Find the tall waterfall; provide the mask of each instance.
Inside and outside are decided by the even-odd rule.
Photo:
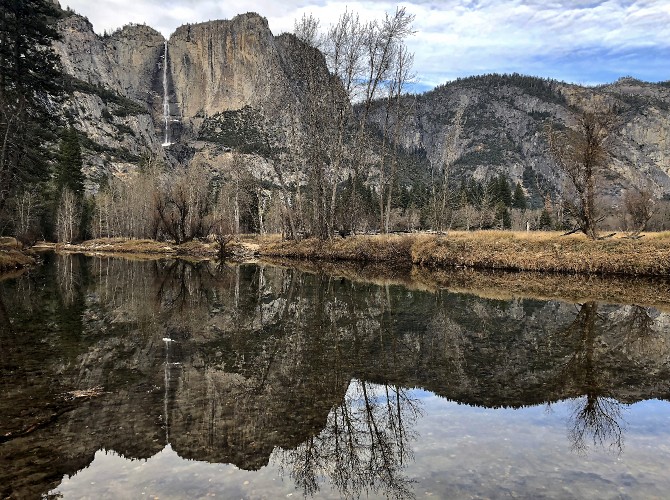
[[[164,129],[164,141],[162,146],[166,147],[171,145],[169,134],[170,130],[169,124],[170,120],[170,108],[168,94],[168,41],[165,39],[164,46],[163,77],[163,107]]]

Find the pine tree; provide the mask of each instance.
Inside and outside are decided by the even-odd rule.
[[[496,221],[498,221],[502,229],[511,229],[511,219],[509,211],[502,200],[500,200],[496,203],[495,210],[495,215]]]
[[[3,0],[0,4],[0,137],[5,138],[0,145],[0,219],[11,220],[13,216],[10,201],[28,187],[34,188],[38,183],[47,181],[49,177],[50,144],[54,139],[55,125],[58,119],[51,107],[62,95],[62,75],[58,58],[52,48],[52,42],[59,37],[53,25],[60,13],[50,0]]]
[[[525,210],[527,207],[527,203],[525,194],[521,185],[518,181],[514,191],[512,202],[512,207],[518,209]]]
[[[500,184],[498,182],[497,178],[491,178],[488,182],[485,189],[485,194],[490,206],[495,206],[500,199],[500,193],[499,188]]]
[[[551,216],[549,212],[546,208],[544,208],[541,213],[539,221],[539,229],[544,230],[551,230],[553,226],[553,224]]]
[[[55,180],[59,192],[66,188],[73,192],[80,200],[83,196],[84,192],[84,176],[82,172],[83,163],[81,153],[81,149],[78,137],[78,132],[73,127],[69,127],[63,132],[59,150],[57,167]]]
[[[510,185],[507,178],[501,174],[498,178],[498,201],[501,201],[506,207],[510,207],[512,203],[512,194],[511,190]]]

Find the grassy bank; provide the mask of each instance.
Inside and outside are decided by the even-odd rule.
[[[668,276],[670,272],[670,232],[648,234],[639,240],[634,240],[617,237],[593,241],[579,235],[562,236],[556,232],[521,232],[501,231],[453,232],[448,235],[419,234],[415,235],[369,236],[358,236],[324,242],[310,239],[297,242],[276,241],[261,245],[260,254],[274,257],[369,262],[380,262],[404,264],[410,263],[427,269],[441,269],[457,267],[519,271],[533,271],[584,274],[608,274],[646,276]]]
[[[21,251],[0,249],[0,272],[4,272],[22,268],[35,264],[35,259],[31,256]]]
[[[429,269],[417,266],[387,266],[383,264],[365,264],[354,262],[299,261],[269,258],[267,262],[278,266],[296,268],[303,272],[344,278],[355,282],[370,283],[380,286],[401,286],[409,290],[435,292],[442,289],[452,293],[464,293],[495,300],[509,300],[521,298],[544,300],[557,300],[579,304],[590,301],[614,304],[633,304],[658,308],[663,311],[670,311],[670,279],[660,278],[617,276],[603,276],[579,274],[552,274],[536,272],[517,272],[493,270],[477,270],[469,268],[454,268],[439,270]]]
[[[219,254],[219,245],[213,242],[193,241],[178,245],[146,239],[114,238],[101,238],[74,244],[40,243],[39,248],[50,249],[60,252],[119,255],[151,258],[162,257],[216,258]],[[255,238],[242,237],[227,244],[226,249],[230,256],[241,258],[249,258],[256,255],[259,245]]]
[[[463,232],[453,231],[447,235],[423,234],[360,236],[321,241],[314,238],[297,241],[283,241],[277,236],[242,236],[228,245],[227,249],[234,258],[243,260],[257,256],[335,262],[381,263],[393,266],[415,266],[432,271],[456,268],[544,272],[595,275],[670,276],[670,232],[648,234],[636,240],[617,237],[593,241],[579,235],[562,236],[557,232],[527,232],[493,231]],[[74,245],[49,245],[57,251],[154,256],[180,256],[198,258],[215,258],[219,255],[217,243],[195,241],[180,245],[154,241],[114,238],[93,240]]]
[[[326,241],[315,239],[307,239],[298,241],[272,240],[260,245],[260,255],[265,256],[308,260],[343,261],[356,262],[412,265],[412,251],[418,241],[426,236],[404,235],[380,235],[378,236],[354,236]]]
[[[2,237],[0,239],[0,272],[6,272],[26,267],[34,264],[35,260],[33,256],[28,253],[23,249],[21,244],[17,242],[14,238]]]

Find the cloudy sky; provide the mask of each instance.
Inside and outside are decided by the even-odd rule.
[[[413,0],[408,2],[323,0],[257,0],[253,2],[244,0],[60,0],[63,7],[68,6],[89,18],[97,32],[111,31],[129,22],[146,23],[168,36],[181,24],[231,18],[235,15],[252,10],[266,17],[274,34],[292,30],[294,21],[305,13],[316,15],[325,27],[347,9],[358,12],[363,19],[380,18],[401,4],[416,16],[415,24],[416,34],[407,42],[415,54],[415,69],[418,89],[426,89],[457,77],[495,72],[516,72],[584,84],[608,83],[627,75],[648,81],[670,80],[670,0]]]

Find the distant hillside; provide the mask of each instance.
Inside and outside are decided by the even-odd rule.
[[[324,56],[289,33],[274,37],[264,18],[252,12],[227,20],[180,26],[168,40],[149,26],[129,25],[109,35],[97,36],[86,18],[71,13],[58,24],[62,37],[55,47],[70,78],[71,97],[63,114],[82,134],[88,190],[93,193],[111,176],[123,178],[133,174],[148,157],[171,167],[193,164],[205,166],[213,175],[230,179],[240,168],[262,190],[253,189],[251,209],[259,227],[263,209],[274,209],[275,231],[282,220],[277,199],[309,197],[312,169],[305,144],[314,131],[309,129],[310,106],[328,101],[339,84],[328,72]],[[400,129],[398,170],[393,182],[395,228],[435,227],[429,220],[431,183],[442,177],[444,166],[448,164],[451,190],[475,180],[480,189],[494,179],[506,179],[513,190],[519,182],[531,208],[540,209],[547,199],[559,205],[566,182],[547,150],[546,127],[572,127],[585,105],[598,104],[616,108],[620,116],[610,169],[597,185],[612,213],[620,209],[622,195],[631,187],[646,187],[659,199],[670,199],[670,82],[646,83],[625,77],[610,85],[587,87],[527,76],[495,74],[459,79],[422,94],[402,97],[408,114]],[[371,135],[362,158],[348,150],[338,166],[327,151],[317,154],[328,191],[341,195],[360,189],[365,211],[363,230],[379,226],[379,184],[389,185],[378,167],[383,161],[381,133],[385,119],[383,101],[375,101],[369,118]],[[345,201],[338,204],[341,228],[349,218]],[[344,149],[355,141],[354,125],[344,136]],[[610,221],[610,227],[619,225],[620,213]],[[237,165],[232,157],[235,151],[244,159]],[[286,202],[302,211],[301,201]],[[357,178],[351,179],[359,160]],[[519,219],[513,227],[527,224]]]
[[[572,126],[585,104],[598,102],[615,107],[620,113],[611,172],[602,184],[603,193],[617,197],[624,189],[649,183],[658,197],[670,197],[670,84],[666,82],[652,84],[624,77],[613,84],[596,87],[586,87],[516,74],[508,75],[493,74],[454,80],[423,94],[405,96],[405,103],[411,113],[402,132],[401,143],[406,150],[425,153],[430,167],[439,173],[447,157],[455,158],[450,167],[455,178],[473,178],[481,181],[502,173],[515,183],[520,181],[536,207],[541,205],[543,196],[548,193],[557,194],[562,190],[563,180],[547,150],[545,128],[548,124],[559,128]],[[377,110],[372,116],[372,123],[379,127],[383,121],[382,103],[377,103]]]

